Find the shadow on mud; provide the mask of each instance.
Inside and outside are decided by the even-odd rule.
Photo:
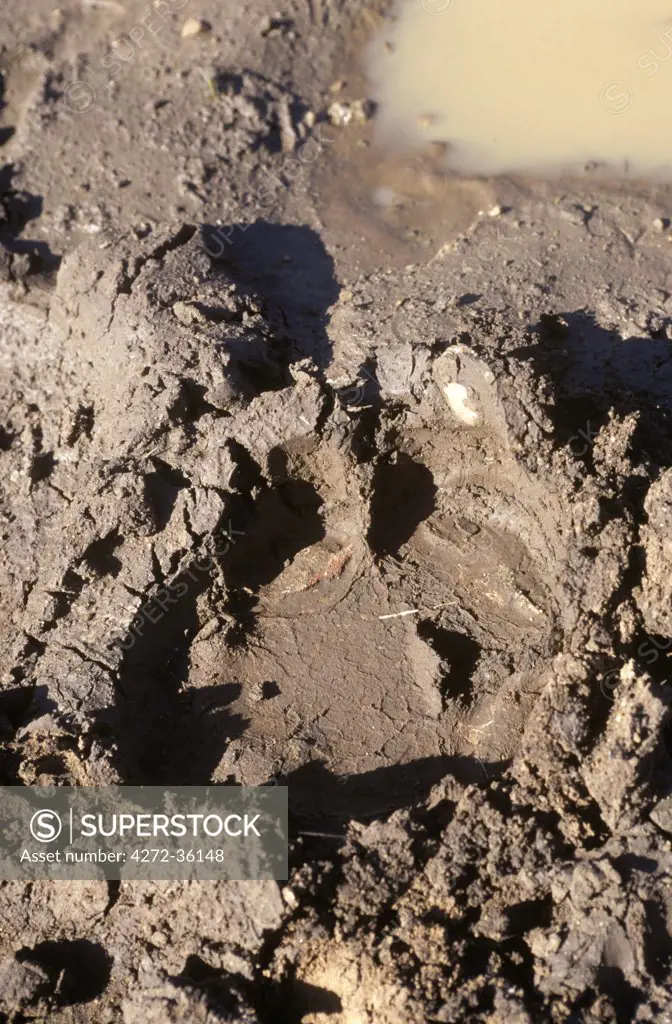
[[[604,472],[605,454],[596,443],[601,430],[614,418],[621,422],[631,418],[632,428],[621,457],[629,461],[632,471],[615,496],[605,491],[601,498],[602,525],[628,514],[639,527],[649,520],[644,504],[652,482],[672,463],[672,327],[672,317],[649,313],[646,336],[623,339],[617,331],[606,330],[585,309],[570,312],[542,316],[534,330],[539,342],[516,351],[516,357],[530,361],[536,373],[544,375],[549,386],[547,414],[553,425],[555,444],[566,446],[575,459],[584,463],[589,473]],[[629,641],[616,643],[617,667],[632,659],[653,680],[662,700],[669,705],[658,746],[643,762],[642,771],[655,779],[656,788],[663,796],[671,792],[672,718],[667,687],[672,681],[672,659],[655,657],[653,664],[641,654],[656,648],[666,654],[670,639],[651,636],[640,622]],[[612,604],[614,609],[641,587],[646,571],[644,547],[634,542],[628,553],[628,564]],[[594,736],[604,731],[612,703],[597,689],[591,727]],[[616,622],[605,624],[617,638],[619,631]]]
[[[202,242],[205,250],[215,263],[226,268],[243,295],[261,296],[264,302],[264,318],[272,328],[278,343],[285,343],[289,350],[289,362],[310,357],[323,370],[330,363],[331,347],[326,331],[329,309],[337,300],[340,289],[334,274],[334,263],[317,232],[306,226],[280,225],[259,220],[251,224],[205,225],[202,229]]]
[[[278,780],[279,785],[288,785],[290,813],[297,829],[318,829],[322,826],[340,832],[352,820],[367,822],[386,817],[395,811],[421,804],[427,798],[431,789],[448,775],[465,784],[486,784],[500,777],[509,765],[508,761],[486,763],[472,756],[437,756],[419,759],[405,764],[379,768],[359,775],[339,776],[333,773],[320,761],[310,762]]]
[[[15,189],[12,184],[15,169],[13,165],[8,164],[0,168],[0,249],[4,249],[11,256],[24,256],[28,262],[27,273],[51,272],[57,270],[61,258],[53,253],[46,242],[22,237],[26,225],[41,216],[43,205],[43,198],[21,189]],[[0,146],[10,137],[5,133],[4,137],[0,134]],[[19,266],[20,273],[25,274],[27,270]]]
[[[667,335],[672,332],[672,316],[651,323],[649,336],[622,339],[620,335],[597,324],[593,315],[584,310],[570,312],[543,316],[533,330],[540,342],[515,351],[518,358],[528,358],[535,370],[550,379],[552,404],[546,405],[546,411],[553,423],[558,442],[570,445],[573,454],[591,461],[594,439],[613,411],[620,419],[637,413],[638,419],[631,445],[633,457],[647,457],[656,465],[663,467],[672,464],[672,346]]]

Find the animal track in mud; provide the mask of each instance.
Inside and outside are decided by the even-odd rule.
[[[292,451],[276,451],[268,461],[274,471],[247,496],[247,518],[237,514],[245,535],[223,563],[227,584],[248,597],[251,622],[243,644],[232,644],[225,630],[191,648],[190,685],[202,686],[216,678],[241,687],[229,710],[247,720],[247,730],[227,746],[213,777],[253,784],[275,777],[292,780],[295,810],[303,819],[383,814],[412,800],[451,768],[466,778],[481,778],[511,758],[538,689],[534,682],[551,647],[561,554],[554,499],[526,474],[506,448],[503,424],[486,411],[479,426],[466,425],[454,416],[434,384],[439,404],[426,410],[426,424],[396,433],[373,465],[357,463],[347,445],[335,446],[326,436]],[[394,793],[380,772],[393,766],[398,770]]]

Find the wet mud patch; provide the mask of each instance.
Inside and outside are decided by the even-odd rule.
[[[327,109],[365,95],[358,80],[330,89],[329,47],[348,39],[350,4],[291,4],[287,24],[259,31],[244,5],[222,30],[222,5],[202,9],[213,30],[180,43],[180,12],[167,19],[171,72],[150,48],[82,118],[63,105],[65,83],[95,67],[109,41],[145,13],[131,0],[120,11],[77,4],[77,17],[96,37],[91,54],[75,66],[63,50],[77,43],[66,2],[27,80],[8,62],[8,159],[6,247],[38,239],[63,256],[55,280],[26,252],[12,251],[2,283],[0,480],[2,655],[0,770],[7,783],[70,784],[279,781],[290,786],[292,875],[286,884],[6,885],[0,889],[0,1015],[66,1024],[276,1022],[600,1024],[667,1019],[670,982],[670,562],[669,195],[663,187],[606,187],[595,173],[557,183],[466,179],[445,173],[437,147],[415,157],[379,153],[371,144],[375,123],[333,125]],[[243,45],[265,75],[239,66]],[[322,133],[314,168],[302,156]],[[39,219],[21,203],[43,196]],[[200,73],[213,63],[215,95]]]

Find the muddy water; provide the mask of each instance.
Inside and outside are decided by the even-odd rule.
[[[399,146],[447,141],[451,166],[470,173],[533,172],[573,169],[594,161],[637,174],[647,173],[672,178],[672,135],[668,130],[672,96],[672,6],[665,0],[467,0],[404,0],[386,35],[374,46],[370,60],[381,110],[379,121],[382,138]]]
[[[479,212],[491,207],[499,199],[490,182],[449,174],[435,154],[424,149],[418,153],[397,153],[370,143],[371,127],[366,126],[337,136],[329,160],[317,170],[315,183],[322,221],[347,252],[349,262],[361,271],[370,271],[380,266],[401,267],[411,262],[427,262],[444,243],[469,230],[478,218]]]

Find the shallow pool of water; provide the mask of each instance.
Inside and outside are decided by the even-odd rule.
[[[371,69],[381,107],[379,121],[381,138],[400,146],[447,141],[450,165],[468,173],[534,172],[573,169],[595,160],[627,173],[672,178],[672,133],[669,129],[672,106],[672,6],[665,0],[467,0],[405,0],[370,54]]]

